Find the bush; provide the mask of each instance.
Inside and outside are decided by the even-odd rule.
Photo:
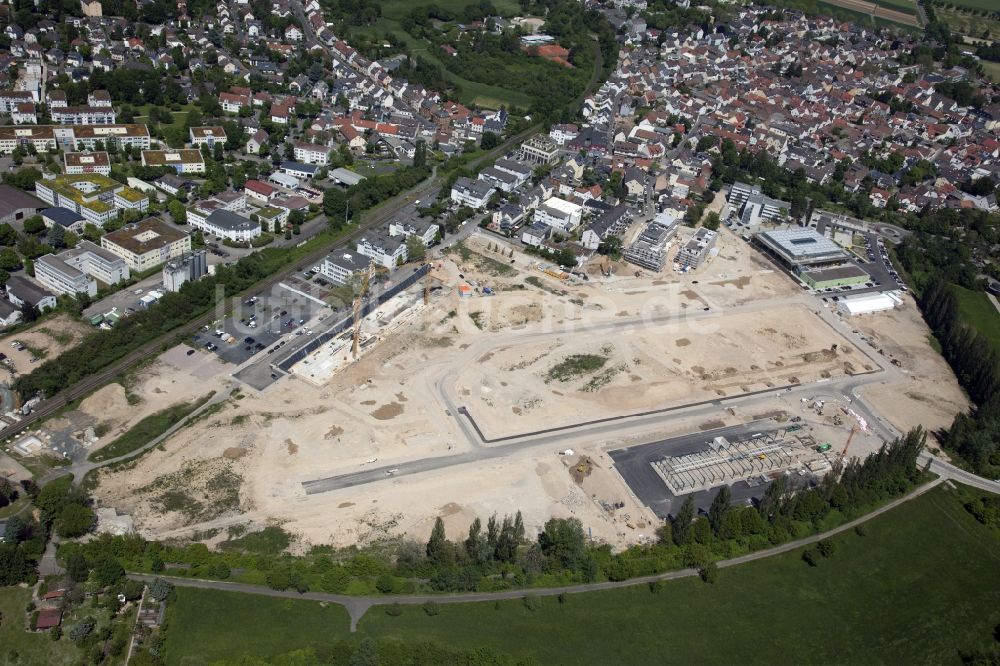
[[[648,585],[650,592],[654,594],[658,594],[662,592],[665,586],[664,581],[662,580],[653,580]]]
[[[817,545],[817,550],[820,555],[825,558],[828,558],[832,556],[835,550],[835,545],[832,541],[828,540],[821,540]]]
[[[706,583],[713,584],[716,582],[718,575],[718,568],[715,562],[710,562],[700,569],[699,574],[700,578]]]
[[[533,611],[540,609],[542,605],[542,599],[536,595],[529,594],[524,596],[523,601],[524,605],[528,610]]]
[[[802,558],[809,566],[814,567],[818,566],[820,556],[819,555],[817,549],[808,549],[803,553]]]
[[[50,631],[50,637],[53,642],[56,642],[60,640],[63,634],[61,626],[54,626]]]
[[[156,578],[149,586],[149,591],[150,595],[155,601],[162,602],[168,597],[172,589],[172,585],[168,582],[160,578]]]
[[[439,605],[436,602],[430,601],[424,603],[422,607],[424,611],[427,615],[432,617],[438,615],[440,611]]]
[[[557,597],[558,603],[561,604],[565,604],[567,600],[567,595],[564,593],[560,593]]]
[[[856,534],[861,537],[867,536],[868,532],[866,526],[863,524],[858,524],[854,529]]]
[[[386,607],[386,614],[392,617],[397,617],[403,614],[403,610],[401,605],[397,602],[390,605]]]

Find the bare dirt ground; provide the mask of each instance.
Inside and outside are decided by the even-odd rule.
[[[934,431],[950,426],[956,413],[966,410],[971,406],[949,366],[930,344],[931,334],[911,296],[906,296],[904,308],[868,317],[858,318],[852,321],[857,329],[868,336],[887,358],[897,360],[906,377],[902,381],[865,387],[858,392],[898,430],[903,431],[917,424],[923,425],[935,442]]]
[[[492,240],[469,239],[466,250],[436,259],[445,287],[420,314],[320,387],[291,376],[258,393],[248,388],[121,471],[103,473],[96,495],[102,503],[131,513],[145,536],[218,541],[232,525],[278,521],[304,543],[362,544],[403,535],[425,540],[435,518],[441,516],[453,538],[474,518],[522,510],[529,532],[552,516],[576,516],[598,538],[620,547],[653,537],[652,515],[637,503],[611,466],[606,450],[669,436],[764,418],[800,416],[836,448],[846,443],[852,422],[833,404],[819,414],[808,404],[775,395],[706,416],[667,419],[654,430],[624,427],[612,438],[574,442],[572,460],[552,450],[523,450],[506,457],[307,496],[301,485],[304,481],[470,450],[467,441],[444,411],[439,385],[497,432],[561,423],[763,387],[845,374],[849,362],[858,373],[867,359],[808,310],[800,290],[725,231],[717,258],[690,274],[634,275],[634,268],[621,266],[613,276],[569,283],[541,274],[530,256],[497,251]],[[920,317],[907,310],[864,321],[898,346],[903,368],[915,372],[911,393],[950,396],[955,382],[939,373],[943,363],[927,349]],[[232,368],[186,356],[183,347],[172,351],[129,389],[143,397],[140,409],[159,396],[176,401],[227,381]],[[875,391],[870,398],[901,429],[926,421],[919,398],[891,399]],[[607,357],[600,368],[562,381],[546,378],[553,367],[575,353]],[[498,295],[459,298],[455,287],[462,281],[495,289]],[[652,322],[601,335],[600,327],[644,315]],[[594,462],[589,475],[577,482],[569,467],[583,454]],[[862,432],[852,445],[859,454],[874,448],[879,442]],[[107,413],[120,415],[126,408],[115,394]],[[623,502],[625,507],[609,514],[600,502]]]
[[[7,378],[15,378],[21,374],[30,372],[35,366],[31,362],[31,357],[37,357],[39,363],[47,357],[56,357],[66,349],[77,343],[84,336],[92,331],[90,327],[63,314],[36,323],[29,329],[0,337],[0,351],[13,361],[13,373],[7,365],[0,366],[0,380]],[[18,341],[27,347],[23,352],[11,346],[13,341]]]

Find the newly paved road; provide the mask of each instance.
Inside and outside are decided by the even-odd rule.
[[[635,578],[623,581],[581,584],[562,587],[512,590],[490,593],[457,593],[434,595],[412,595],[359,597],[313,592],[302,593],[276,590],[265,587],[246,584],[165,576],[155,576],[143,574],[129,574],[130,579],[147,582],[162,578],[177,586],[231,592],[253,594],[280,598],[301,599],[338,604],[345,607],[351,618],[350,630],[355,633],[359,619],[373,606],[392,603],[414,605],[432,602],[443,604],[482,602],[519,599],[529,595],[541,597],[616,589],[645,584],[659,580],[672,580],[698,575],[696,569],[683,569],[662,574]],[[851,529],[927,492],[945,480],[941,477],[901,497],[866,515],[828,531],[771,548],[717,563],[720,568],[726,568],[795,550]]]

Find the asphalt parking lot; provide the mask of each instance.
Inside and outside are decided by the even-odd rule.
[[[651,466],[652,462],[668,456],[684,455],[708,449],[709,444],[716,436],[723,436],[731,440],[737,440],[755,433],[777,430],[772,421],[758,421],[736,426],[700,432],[608,452],[617,470],[639,501],[652,509],[657,516],[665,520],[678,508],[687,496],[674,496]],[[752,487],[745,482],[738,482],[730,487],[734,505],[748,503],[764,494],[768,484],[763,484]],[[712,489],[690,494],[699,513],[708,510],[718,490]]]

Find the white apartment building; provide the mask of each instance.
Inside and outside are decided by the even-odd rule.
[[[204,158],[200,150],[196,149],[179,149],[175,150],[142,150],[142,162],[143,166],[172,167],[178,174],[195,173],[204,173],[206,168]]]
[[[111,107],[70,106],[50,110],[51,117],[53,122],[64,125],[112,125],[116,123],[117,117],[115,110]]]
[[[294,145],[294,159],[299,162],[321,166],[327,165],[329,161],[329,149],[324,146],[316,144],[301,142],[296,142]]]
[[[102,247],[123,259],[131,270],[141,273],[174,258],[178,257],[191,250],[191,242],[190,235],[173,227],[156,217],[151,217],[137,223],[128,225],[118,230],[107,234],[100,239]]]
[[[382,266],[391,269],[406,261],[407,255],[405,240],[393,238],[383,234],[373,234],[358,241],[356,250],[359,254],[369,257]]]
[[[461,204],[469,206],[475,209],[480,209],[486,206],[495,189],[490,182],[483,180],[472,180],[466,177],[460,177],[454,183],[451,190],[451,199]]]
[[[360,274],[369,268],[371,261],[370,257],[357,253],[343,251],[329,254],[324,260],[320,267],[320,273],[331,280],[339,284],[349,284]]]
[[[44,255],[35,261],[35,276],[38,281],[56,294],[69,294],[84,293],[95,297],[98,288],[97,281],[109,286],[130,278],[129,266],[121,257],[88,241],[84,240],[75,248],[56,255]]]
[[[571,231],[579,225],[582,219],[583,207],[571,202],[555,197],[550,197],[535,210],[533,221],[541,222],[555,229],[563,231]]]

